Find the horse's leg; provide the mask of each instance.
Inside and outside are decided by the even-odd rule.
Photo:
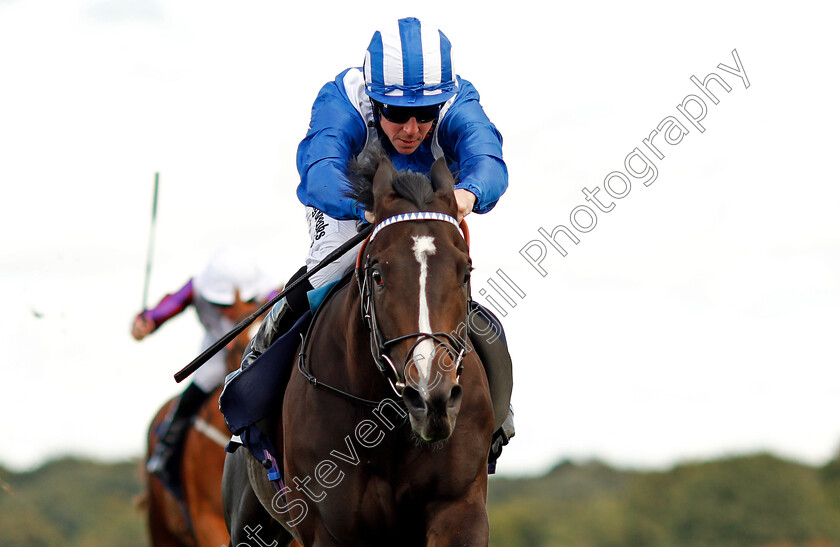
[[[168,494],[165,488],[154,478],[147,479],[149,491],[148,495],[147,520],[150,542],[155,547],[184,547],[188,545],[181,540],[181,536],[173,532],[169,527],[167,509],[171,509],[171,504],[168,504],[165,498]]]
[[[174,401],[170,399],[158,412],[151,424],[147,436],[147,444],[146,459],[143,463],[143,473],[145,480],[147,493],[146,506],[147,527],[151,545],[155,547],[184,547],[190,545],[184,541],[189,535],[188,523],[184,520],[179,503],[159,480],[145,472],[145,463],[158,439],[156,431]]]
[[[214,464],[205,473],[201,473],[201,468],[183,467],[190,472],[183,475],[191,482],[196,483],[203,480],[203,484],[190,484],[185,490],[188,496],[190,513],[193,531],[196,541],[197,547],[219,547],[228,543],[229,536],[221,506],[221,482],[224,453],[220,446],[213,445],[208,447],[212,450],[222,452],[218,468]],[[218,456],[211,452],[213,460]],[[206,444],[213,443],[209,440]]]
[[[222,515],[209,512],[202,512],[198,517],[193,520],[194,533],[199,547],[219,547],[227,544],[229,537],[227,533],[225,523]]]
[[[432,504],[426,509],[428,513],[426,543],[427,547],[449,547],[469,545],[471,547],[487,546],[489,542],[489,522],[484,498],[480,493],[474,491],[464,500],[452,503],[438,503]]]
[[[224,518],[222,503],[221,485],[226,453],[217,441],[193,427],[188,434],[184,444],[183,459],[181,470],[182,486],[192,525],[193,531],[198,547],[219,547],[227,542],[229,537]],[[220,390],[216,390],[197,416],[219,431],[226,431],[223,419],[216,403]]]
[[[288,546],[292,538],[278,522],[265,510],[251,487],[245,459],[251,457],[243,447],[232,454],[228,454],[226,458],[222,483],[222,495],[225,520],[230,536],[230,546],[237,546],[241,544],[250,545],[270,545],[276,540],[280,546]]]

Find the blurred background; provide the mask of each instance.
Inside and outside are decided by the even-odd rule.
[[[275,281],[283,282],[302,264],[308,244],[303,209],[296,198],[295,152],[319,88],[346,67],[361,65],[372,32],[382,23],[410,15],[440,27],[452,41],[456,72],[477,86],[484,109],[502,133],[511,186],[492,213],[470,216],[476,300],[500,306],[514,359],[517,436],[505,450],[489,489],[495,545],[763,545],[840,543],[838,470],[840,370],[836,342],[840,305],[840,188],[835,164],[838,77],[831,52],[839,50],[833,20],[823,3],[736,5],[719,1],[683,7],[663,2],[596,2],[554,8],[535,2],[427,2],[410,7],[382,2],[301,4],[134,0],[0,0],[0,282],[3,396],[0,400],[0,544],[127,545],[123,532],[144,544],[140,522],[129,501],[140,489],[135,474],[149,421],[161,403],[182,389],[171,377],[197,354],[202,331],[193,314],[185,314],[139,345],[128,335],[142,302],[155,172],[160,182],[149,298],[151,304],[198,273],[220,244],[252,249]],[[570,212],[587,202],[582,189],[603,188],[606,175],[626,168],[624,159],[670,115],[689,129],[679,145],[661,145],[657,179],[647,187],[638,181],[608,214],[593,208],[598,222],[562,255],[549,246],[538,273],[519,252],[559,225],[571,226]],[[732,91],[710,85],[720,103],[708,102],[702,132],[682,118],[676,107],[691,93],[705,97],[689,78],[720,74]],[[500,271],[526,295],[505,301],[488,280],[501,283]],[[736,68],[735,49],[750,84],[717,66]],[[12,528],[31,531],[3,540]]]

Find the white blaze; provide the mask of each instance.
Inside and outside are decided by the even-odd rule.
[[[415,257],[420,265],[419,286],[419,303],[418,332],[425,333],[432,333],[426,288],[428,269],[428,256],[436,253],[433,236],[413,236],[414,244],[412,249]],[[416,346],[412,357],[420,376],[418,389],[423,394],[423,388],[428,387],[431,371],[431,360],[435,346],[431,340],[426,339]]]

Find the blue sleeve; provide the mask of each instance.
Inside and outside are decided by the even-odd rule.
[[[348,99],[342,83],[343,72],[335,81],[327,83],[319,92],[312,109],[310,125],[305,137],[298,147],[297,156],[297,166],[301,179],[296,194],[303,204],[317,208],[333,218],[346,220],[364,218],[364,211],[359,211],[355,202],[344,195],[349,183],[345,173],[349,160],[362,150],[367,136],[367,131],[361,115]]]
[[[476,195],[476,203],[473,210],[478,213],[485,213],[492,209],[508,187],[508,172],[502,157],[502,136],[485,114],[479,102],[479,94],[468,80],[459,79],[460,89],[456,99],[442,119],[439,134],[439,142],[445,154],[456,162],[460,177],[455,187],[466,189]]]

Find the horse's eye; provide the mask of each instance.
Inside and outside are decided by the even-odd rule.
[[[374,283],[379,287],[383,287],[384,285],[384,280],[380,272],[376,270],[374,270],[371,275],[371,278]]]
[[[465,286],[469,284],[471,276],[471,272],[472,268],[470,266],[465,273],[463,281],[463,285]]]

